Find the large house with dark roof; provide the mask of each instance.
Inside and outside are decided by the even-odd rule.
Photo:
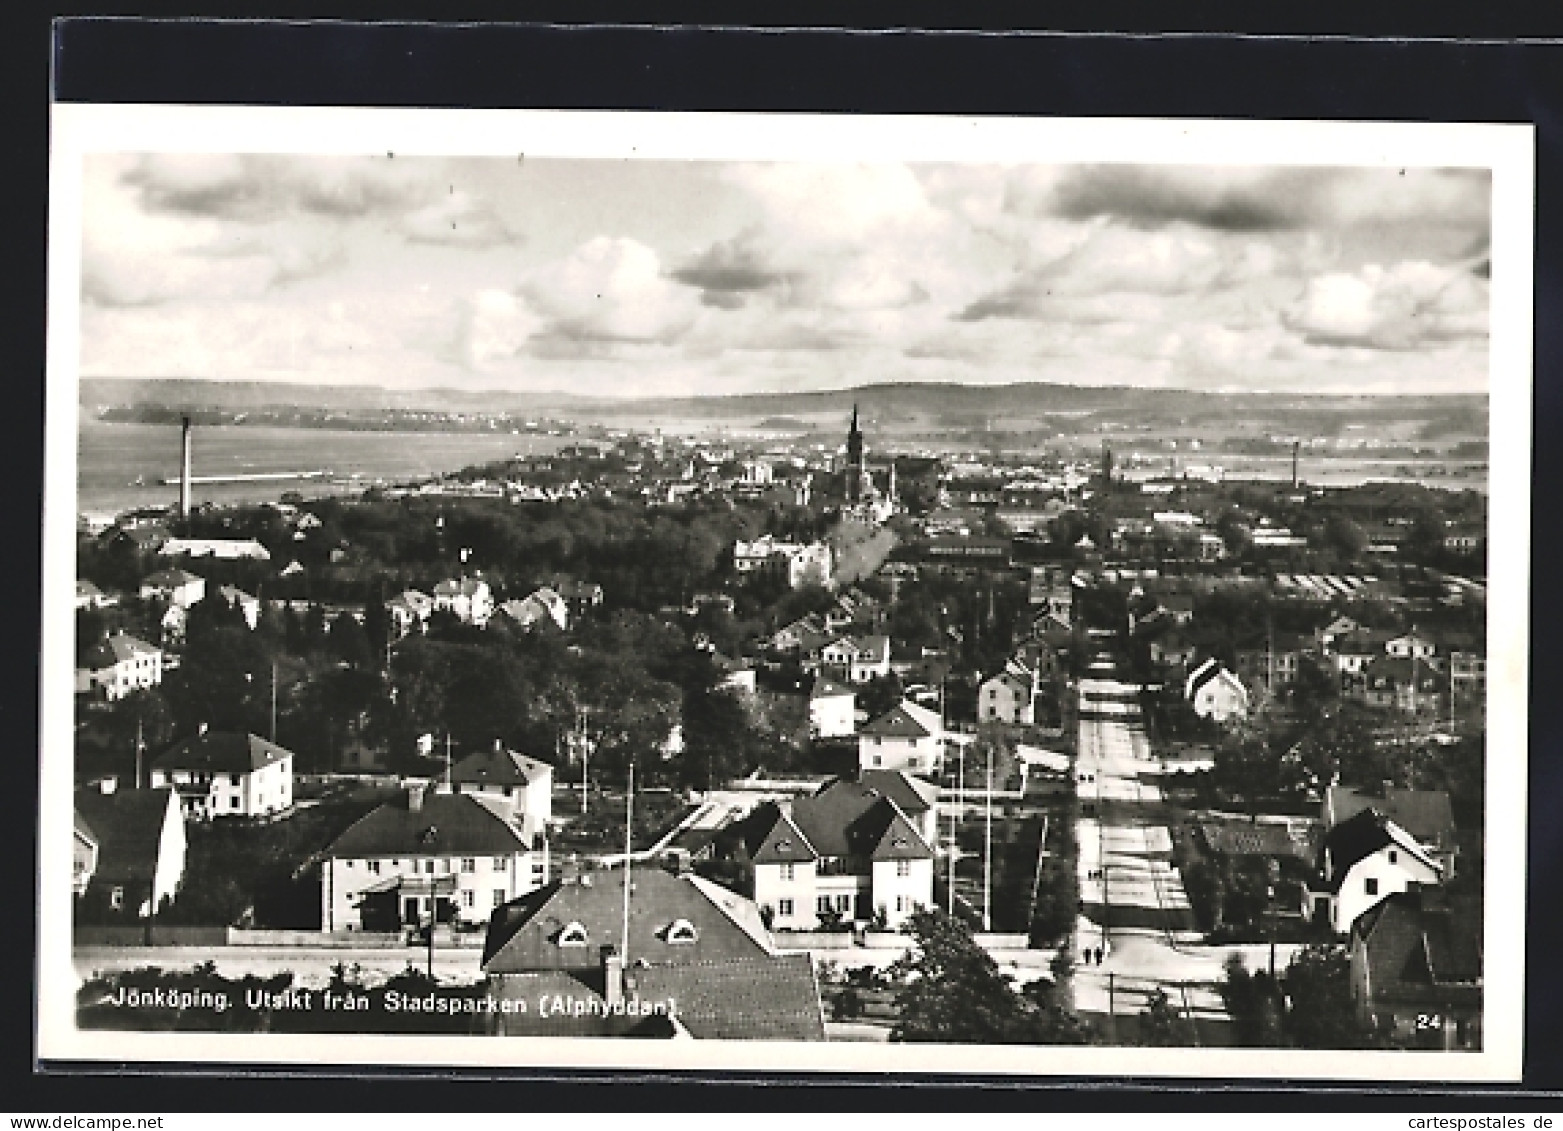
[[[865,925],[878,919],[896,929],[915,911],[932,904],[934,850],[918,827],[925,826],[933,805],[910,784],[871,777],[865,781],[833,780],[813,795],[786,802],[766,802],[722,833],[717,850],[720,855],[747,861],[753,868],[753,897],[777,929],[809,930],[830,919]],[[913,796],[928,807],[913,819],[894,798]]]
[[[1321,807],[1323,824],[1327,830],[1369,808],[1375,809],[1413,837],[1429,857],[1439,865],[1445,883],[1455,876],[1458,853],[1457,831],[1450,798],[1445,790],[1398,789],[1386,781],[1376,793],[1337,785],[1327,788]]]
[[[943,761],[946,734],[938,713],[911,701],[904,701],[864,725],[859,732],[859,765],[861,769],[887,769],[927,775],[937,773]]]
[[[1441,869],[1408,832],[1371,807],[1329,829],[1325,834],[1322,857],[1323,892],[1315,895],[1316,918],[1322,902],[1326,902],[1329,924],[1337,934],[1346,935],[1363,913],[1393,894],[1425,886],[1437,886],[1442,880]]]
[[[584,873],[574,880],[555,882],[496,909],[489,924],[482,961],[490,993],[499,1001],[521,1007],[485,1014],[489,1032],[499,1035],[629,1036],[734,1040],[824,1040],[824,1015],[812,960],[806,953],[778,954],[754,902],[700,877],[649,868]]]
[[[322,931],[389,931],[436,922],[475,925],[487,922],[494,909],[547,883],[549,862],[545,836],[528,829],[509,802],[485,793],[439,793],[414,785],[402,796],[380,806],[349,827],[327,848],[322,869]]]
[[[75,801],[74,881],[85,919],[145,919],[157,913],[167,901],[176,897],[185,869],[186,841],[183,811],[173,789],[118,790],[111,778],[96,790],[80,790]]]
[[[1422,890],[1393,894],[1360,916],[1353,926],[1350,939],[1351,989],[1360,1020],[1394,1046],[1439,1050],[1475,1050],[1481,1048],[1483,987],[1482,911],[1479,900],[1451,899],[1441,890]]]
[[[224,817],[260,817],[289,810],[293,803],[293,752],[250,733],[213,731],[204,729],[196,736],[176,744],[153,761],[151,768],[152,788],[171,787],[177,791],[188,816],[201,819]]]
[[[552,817],[553,766],[522,753],[506,748],[497,740],[493,748],[466,756],[451,767],[447,792],[475,794],[502,801],[508,805],[528,838],[543,831]]]

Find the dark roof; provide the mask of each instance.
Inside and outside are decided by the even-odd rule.
[[[504,749],[491,749],[470,754],[454,764],[449,774],[452,783],[487,785],[525,785],[535,780],[538,775],[551,772],[552,768],[549,764],[516,751]]]
[[[1324,849],[1331,866],[1328,880],[1329,890],[1338,891],[1341,883],[1347,872],[1359,861],[1392,844],[1423,858],[1425,862],[1434,867],[1407,833],[1374,809],[1365,809],[1349,819],[1338,823],[1325,834]]]
[[[921,738],[938,734],[938,716],[932,711],[903,701],[869,722],[861,730],[859,734],[872,737]]]
[[[1473,898],[1450,897],[1441,890],[1418,889],[1391,895],[1358,917],[1352,929],[1352,948],[1361,952],[1367,964],[1373,999],[1444,998],[1440,990],[1479,987],[1483,979],[1482,915],[1479,901]]]
[[[1331,786],[1328,793],[1329,811],[1334,813],[1337,823],[1350,818],[1370,807],[1376,809],[1420,841],[1451,847],[1455,841],[1456,827],[1449,796],[1446,791],[1390,788],[1381,797],[1344,786]]]
[[[123,633],[116,633],[107,637],[86,651],[78,660],[78,667],[98,671],[113,667],[123,661],[134,659],[137,655],[159,653],[158,649],[136,638]]]
[[[812,796],[798,799],[792,805],[790,819],[818,855],[824,857],[858,856],[880,860],[925,858],[932,852],[896,804],[877,788],[845,779],[836,779]]]
[[[931,783],[896,770],[872,769],[864,768],[858,775],[859,782],[891,799],[904,814],[915,817],[933,808],[939,796],[939,788]]]
[[[731,835],[742,842],[750,859],[759,863],[802,863],[816,860],[819,854],[788,814],[773,801],[763,803],[744,818],[731,826]]]
[[[825,1039],[824,1018],[812,958],[807,952],[631,970],[635,991],[644,1001],[674,1000],[676,1018],[692,1036],[700,1039],[817,1041]]]
[[[420,810],[412,810],[407,795],[383,804],[350,826],[326,850],[333,858],[453,855],[502,855],[528,850],[529,842],[499,809],[492,808],[487,800],[471,794],[447,794],[426,792]]]
[[[83,791],[76,795],[76,812],[88,825],[98,844],[98,857],[94,881],[149,881],[154,878],[159,854],[163,826],[170,806],[171,789],[153,790],[119,790],[111,794]]]
[[[158,571],[146,577],[143,582],[143,586],[149,586],[155,588],[169,588],[180,587],[193,582],[202,580],[199,576],[182,569],[173,568]]]
[[[556,881],[498,908],[489,922],[482,967],[490,975],[538,970],[595,968],[600,965],[602,945],[620,946],[624,897],[623,869],[584,874],[577,882]],[[676,876],[656,867],[631,868],[629,959],[659,965],[758,957],[769,953],[768,935],[752,902],[692,875]],[[693,943],[669,943],[665,937],[669,926],[680,918],[688,921],[698,933]],[[586,929],[585,946],[559,946],[559,933],[573,921]]]
[[[810,693],[810,699],[820,699],[830,697],[855,696],[854,689],[824,678],[818,678],[815,683]]]
[[[814,1041],[825,1040],[824,1020],[816,977],[809,954],[801,953],[717,960],[629,969],[626,995],[648,1005],[666,1005],[685,1032],[696,1039]],[[601,969],[586,971],[548,970],[492,974],[490,988],[497,998],[518,998],[528,1003],[528,1011],[498,1014],[496,1029],[508,1036],[674,1037],[678,1031],[666,1016],[615,1015],[606,1010]],[[582,1004],[581,1012],[538,1014],[538,1001],[558,997]]]
[[[177,744],[158,757],[152,764],[156,770],[196,770],[212,772],[248,773],[293,756],[291,751],[252,734],[222,731],[208,731]]]

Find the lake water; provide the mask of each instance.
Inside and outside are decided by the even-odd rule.
[[[194,477],[233,474],[331,472],[332,478],[193,485],[193,501],[230,504],[272,501],[292,490],[307,496],[360,493],[369,486],[431,476],[520,455],[548,454],[571,442],[568,438],[536,434],[354,431],[243,426],[196,427],[192,437],[192,469]],[[85,421],[78,430],[78,513],[116,513],[138,507],[167,505],[178,501],[178,487],[160,482],[180,474],[180,431],[179,426]]]

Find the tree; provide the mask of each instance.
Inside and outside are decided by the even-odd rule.
[[[1159,987],[1147,998],[1147,1006],[1140,1018],[1140,1043],[1147,1046],[1166,1047],[1182,1044],[1178,1037],[1178,1026],[1179,1016],[1172,1006],[1165,990]]]
[[[889,976],[903,984],[895,1003],[898,1015],[890,1040],[897,1042],[926,1042],[998,1044],[1031,1043],[1085,1043],[1085,1032],[1073,1015],[1042,1005],[1043,992],[1018,993],[990,955],[976,943],[967,926],[937,908],[914,912],[904,928],[913,938],[912,949],[888,969]]]
[[[1249,973],[1241,954],[1233,952],[1225,963],[1225,980],[1219,989],[1235,1029],[1238,1044],[1245,1047],[1278,1047],[1283,1044],[1281,995],[1275,984],[1266,973]]]
[[[1342,945],[1324,944],[1305,947],[1294,956],[1281,978],[1289,1004],[1282,1027],[1290,1044],[1303,1048],[1342,1049],[1362,1048],[1368,1044],[1365,1031],[1358,1021],[1351,989],[1350,959]]]

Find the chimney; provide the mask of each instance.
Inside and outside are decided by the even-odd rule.
[[[190,512],[191,504],[192,432],[190,416],[182,416],[180,499],[180,516],[187,518]]]
[[[601,946],[601,960],[604,979],[604,1001],[610,1009],[618,1006],[623,1003],[625,974],[623,957],[617,952],[617,948],[611,944]]]
[[[101,794],[105,796],[113,795],[117,789],[117,777],[109,776],[100,780],[99,787]]]
[[[425,785],[421,783],[410,785],[408,792],[408,806],[409,812],[420,813],[423,808]]]

